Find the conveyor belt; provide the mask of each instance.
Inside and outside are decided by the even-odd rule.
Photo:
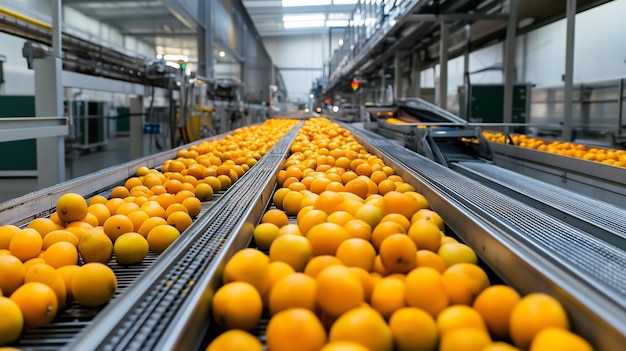
[[[514,172],[491,164],[476,162],[461,162],[453,164],[452,168],[461,173],[515,198],[565,221],[621,249],[626,251],[626,210],[617,207],[558,187]]]
[[[471,245],[486,263],[516,288],[523,292],[546,291],[559,297],[575,320],[574,327],[597,345],[599,350],[612,350],[621,348],[626,341],[626,300],[623,296],[626,292],[626,253],[619,249],[554,217],[539,211],[431,161],[395,143],[370,132],[350,126],[346,126],[370,151],[383,159],[386,163],[397,164],[407,178],[414,178],[420,183],[414,182],[418,191],[423,191],[446,222],[456,226],[451,229]],[[444,197],[447,207],[461,207],[474,214],[475,223],[464,223],[449,215],[449,209],[440,205],[444,202],[430,200],[438,196]],[[480,234],[469,229],[477,224],[481,227]]]
[[[171,322],[182,321],[180,314],[189,310],[188,296],[204,296],[211,280],[217,275],[208,273],[211,266],[215,272],[225,258],[224,252],[228,251],[232,243],[241,238],[238,234],[242,218],[252,209],[248,206],[255,203],[254,198],[259,196],[270,181],[275,179],[276,170],[283,160],[302,123],[286,135],[248,172],[241,177],[206,214],[191,225],[187,230],[186,235],[182,236],[166,251],[167,255],[158,261],[132,285],[130,289],[105,310],[69,344],[64,349],[69,350],[151,350],[165,348],[163,343],[172,341],[164,336],[171,332]],[[209,310],[203,310],[204,321],[195,323],[207,328]],[[190,345],[201,340],[179,340]],[[192,302],[192,309],[198,309],[197,304]],[[246,243],[251,239],[249,235],[244,239]]]

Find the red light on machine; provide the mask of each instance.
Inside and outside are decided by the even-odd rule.
[[[329,98],[325,98],[324,100],[324,104],[327,105],[331,103],[331,100]]]
[[[355,80],[354,79],[351,83],[351,87],[353,91],[355,91],[359,90],[360,86],[360,82],[359,82]]]

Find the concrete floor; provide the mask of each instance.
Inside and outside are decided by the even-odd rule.
[[[129,137],[123,136],[109,139],[106,145],[96,150],[81,152],[79,156],[77,150],[67,150],[66,163],[66,179],[71,179],[92,173],[98,170],[130,161]],[[0,203],[10,200],[29,193],[38,190],[38,183],[36,177],[16,177],[12,178],[0,177]]]

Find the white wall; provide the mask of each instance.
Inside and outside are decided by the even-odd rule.
[[[26,59],[22,57],[22,48],[25,40],[17,37],[0,32],[0,55],[6,56],[6,62],[3,63],[4,78],[5,82],[0,85],[0,95],[34,95],[34,76],[33,71],[28,69]]]

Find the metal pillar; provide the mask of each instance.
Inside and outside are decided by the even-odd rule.
[[[213,79],[214,73],[213,40],[214,42],[213,33],[213,24],[214,22],[212,12],[213,14],[212,7],[213,1],[198,0],[198,5],[200,17],[200,23],[198,39],[198,75]]]
[[[385,100],[385,83],[386,85],[385,76],[385,68],[383,67],[380,72],[381,80],[381,85],[380,94],[379,103],[383,104]]]
[[[144,111],[143,104],[143,96],[138,96],[130,99],[130,116],[131,114],[130,123],[130,158],[133,160],[144,156],[144,138],[143,129],[145,116],[143,115]]]
[[[52,4],[52,56],[41,59],[35,59],[33,65],[35,73],[35,111],[37,117],[54,117],[63,116],[63,87],[61,79],[62,70],[61,39],[62,9],[61,0],[54,0]],[[38,138],[36,143],[37,153],[37,163],[38,185],[40,189],[57,184],[65,180],[65,150],[64,137],[49,137],[47,138]]]
[[[441,31],[440,42],[440,72],[439,76],[438,97],[438,106],[442,108],[447,109],[447,92],[448,70],[448,31],[449,33],[448,25],[445,21],[441,21],[440,24]]]
[[[395,52],[394,67],[394,97],[397,98],[404,97],[402,79],[403,68],[401,60],[402,52]]]
[[[419,55],[416,51],[412,56],[411,77],[411,82],[409,90],[408,95],[412,97],[420,97],[421,93],[421,76],[419,60]]]
[[[573,108],[572,104],[573,96],[573,79],[574,57],[574,38],[576,7],[576,0],[567,0],[566,17],[566,42],[565,63],[564,86],[564,117],[562,138],[567,141],[571,141],[573,139],[572,126]]]
[[[507,28],[504,57],[504,90],[503,113],[503,123],[512,123],[513,88],[515,81],[515,61],[517,14],[517,0],[509,0],[509,15],[507,24]]]
[[[462,115],[465,119],[469,121],[470,117],[471,99],[471,85],[469,69],[470,52],[471,32],[471,28],[470,24],[466,24],[465,28],[466,40],[465,48],[464,53],[464,72],[463,70],[465,97],[464,106],[460,106],[459,109],[463,111]]]

